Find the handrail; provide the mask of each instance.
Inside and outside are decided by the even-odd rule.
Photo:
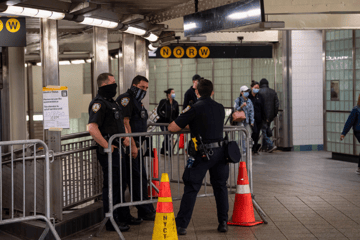
[[[90,133],[86,131],[87,132],[82,132],[69,134],[62,136],[61,138],[62,142],[64,140],[68,140],[77,138],[90,136]]]

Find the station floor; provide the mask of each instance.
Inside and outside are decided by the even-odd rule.
[[[245,227],[229,226],[228,233],[218,233],[217,226],[216,210],[214,197],[198,198],[196,204],[193,216],[185,236],[179,236],[179,240],[223,240],[238,240],[243,239],[247,240],[264,239],[274,240],[291,239],[304,239],[309,240],[316,239],[333,240],[351,239],[356,240],[360,239],[360,175],[355,174],[358,164],[332,160],[330,152],[285,152],[277,151],[273,153],[262,153],[253,157],[253,178],[255,199],[267,215],[268,224],[251,227]],[[150,221],[144,221],[140,226],[131,226],[130,231],[122,233],[127,240],[143,240],[152,239],[152,235],[154,223]],[[66,239],[91,239],[95,240],[106,239],[118,239],[117,233],[103,231],[100,237],[93,236],[97,229],[94,228]],[[231,219],[235,195],[231,194],[229,200],[230,204],[229,217]],[[180,201],[174,201],[175,216],[179,208]],[[136,217],[136,208],[131,210]],[[261,219],[256,214],[256,220]]]

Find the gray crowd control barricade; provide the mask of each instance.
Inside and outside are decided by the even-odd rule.
[[[110,220],[121,239],[125,239],[115,222],[113,213],[116,208],[127,206],[133,206],[151,203],[156,203],[157,199],[154,195],[152,189],[158,192],[155,182],[160,180],[162,173],[168,173],[170,180],[171,191],[173,200],[181,200],[183,187],[182,176],[188,160],[187,151],[187,143],[190,139],[190,131],[183,131],[175,133],[159,130],[159,126],[167,126],[168,124],[154,123],[150,125],[152,132],[113,135],[109,140],[109,147],[104,151],[108,153],[108,173],[109,177],[108,181],[109,191],[109,212],[105,214],[105,218],[96,234],[99,235],[107,221]],[[150,187],[150,191],[148,191],[148,199],[144,198],[144,194],[141,189],[140,195],[141,197],[140,201],[133,201],[132,171],[130,171],[130,181],[128,185],[131,199],[127,202],[122,194],[122,179],[120,176],[120,203],[113,203],[112,160],[111,144],[119,148],[114,150],[116,151],[124,147],[119,139],[123,137],[139,137],[139,142],[144,142],[139,149],[140,163],[140,170],[144,163],[147,174],[147,180]],[[230,141],[234,140],[238,143],[242,153],[242,157],[241,161],[246,161],[247,168],[251,193],[253,192],[252,175],[252,160],[251,145],[252,141],[250,133],[243,127],[224,126],[224,138],[227,133]],[[227,184],[230,193],[236,193],[236,188],[239,163],[230,165],[230,172]],[[203,182],[203,188],[199,191],[198,197],[204,197],[213,196],[209,174],[208,172]],[[266,222],[266,215],[253,198],[254,207],[262,219]],[[119,155],[120,167],[119,172],[121,177],[121,162],[126,160],[124,158],[124,150],[121,150]],[[179,149],[180,135],[184,133],[184,149]],[[167,139],[164,144],[164,153],[160,154],[164,139]],[[156,148],[156,156],[150,158],[151,152],[155,152]],[[169,144],[168,152],[165,151],[167,143]],[[129,165],[132,170],[132,156]],[[148,151],[148,157],[143,156],[146,151]],[[142,174],[140,174],[140,183],[142,180]],[[130,138],[130,142],[133,142],[132,138]],[[130,144],[130,151],[131,153],[131,143]],[[155,162],[158,158],[158,163]]]
[[[6,141],[0,142],[0,221],[0,225],[2,225],[33,220],[42,220],[46,222],[46,227],[39,239],[44,239],[50,230],[55,239],[59,240],[60,238],[50,220],[50,175],[49,171],[50,167],[49,152],[47,145],[41,140],[20,140],[18,141]],[[39,169],[44,172],[39,174]],[[38,194],[42,192],[45,194]]]

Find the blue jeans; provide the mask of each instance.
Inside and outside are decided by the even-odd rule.
[[[262,129],[261,129],[263,137],[263,146],[262,148],[266,150],[266,149],[270,149],[273,148],[273,143],[270,138],[270,137],[267,136],[267,132],[266,134],[268,128],[270,128],[270,126],[271,122],[263,122]]]

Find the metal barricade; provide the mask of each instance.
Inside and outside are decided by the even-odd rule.
[[[150,140],[144,142],[139,149],[140,167],[141,172],[144,163],[145,165],[149,185],[158,192],[158,188],[157,190],[152,181],[160,181],[160,177],[162,173],[168,173],[170,179],[172,196],[173,200],[180,200],[182,196],[181,187],[183,183],[181,177],[183,173],[188,159],[187,152],[187,143],[185,145],[181,155],[178,142],[180,134],[184,134],[186,139],[190,140],[190,132],[184,130],[176,133],[172,133],[167,131],[158,131],[141,133],[123,134],[117,134],[112,136],[109,140],[108,148],[104,151],[108,153],[108,167],[109,205],[109,212],[105,214],[105,218],[101,225],[97,234],[99,234],[107,221],[110,220],[121,239],[125,239],[118,227],[115,221],[113,213],[116,208],[127,206],[132,206],[158,202],[150,189],[148,199],[144,199],[144,192],[140,191],[141,201],[133,201],[132,171],[129,172],[131,182],[127,183],[130,194],[130,202],[125,202],[122,189],[123,182],[121,176],[120,179],[120,203],[113,203],[113,198],[112,157],[111,146],[114,145],[119,149],[124,147],[119,139],[126,137],[130,137],[130,154],[131,148],[132,137],[138,137],[140,143],[147,138]],[[252,158],[251,145],[252,141],[250,133],[243,127],[224,126],[224,138],[226,133],[231,141],[237,141],[243,155],[241,161],[246,161],[251,193],[253,192],[252,169]],[[236,193],[237,176],[239,164],[230,164],[230,170],[227,185],[229,189],[229,193]],[[203,193],[199,193],[196,197],[204,197],[213,196],[213,194],[208,186],[212,186],[209,182],[209,173],[207,173],[203,182]],[[143,157],[143,153],[149,149],[150,154],[155,147],[157,149],[158,169],[154,169],[153,164],[154,158],[150,157]],[[168,156],[164,148],[164,154],[160,154],[161,142],[168,134],[171,146]],[[254,205],[261,218],[265,221],[265,214],[253,198]],[[121,167],[124,160],[124,150],[119,150],[120,176],[122,171]],[[130,168],[132,170],[132,157],[128,155]],[[157,170],[158,176],[153,178],[154,170]],[[153,126],[165,126],[167,125],[154,123]],[[142,171],[139,178],[142,183]],[[146,146],[145,142],[148,142],[148,146]]]
[[[56,240],[60,238],[50,220],[50,179],[49,172],[50,166],[48,146],[42,140],[20,140],[18,141],[6,141],[0,142],[0,219],[0,225],[8,224],[32,220],[42,220],[46,222],[46,227],[39,239],[44,239],[50,230]],[[38,198],[44,198],[43,210],[38,211]],[[44,190],[44,195],[39,195],[37,190],[40,185]],[[42,149],[42,155],[37,155],[39,145]],[[3,149],[9,149],[10,152],[3,155]],[[33,154],[25,151],[32,148]],[[39,169],[43,169],[43,174],[39,175]]]

